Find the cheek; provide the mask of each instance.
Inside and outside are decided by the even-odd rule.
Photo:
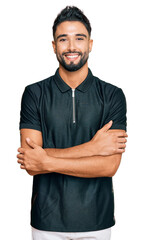
[[[88,51],[86,50],[89,49],[89,44],[87,42],[83,41],[77,41],[75,45],[80,49],[84,51]]]
[[[89,56],[89,49],[86,49],[83,53],[83,55],[85,58]]]
[[[61,53],[65,51],[67,48],[68,47],[66,43],[65,44],[63,43],[64,44],[58,43],[56,46],[57,52]]]

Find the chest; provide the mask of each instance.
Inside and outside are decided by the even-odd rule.
[[[89,91],[85,92],[86,93],[81,92],[76,89],[74,90],[70,89],[70,90],[64,93],[60,92],[59,93],[55,92],[49,92],[49,94],[44,94],[42,98],[40,110],[40,116],[42,125],[43,137],[44,141],[51,143],[51,147],[65,147],[72,146],[83,143],[90,140],[94,135],[100,127],[103,114],[103,102],[99,101],[96,94]]]
[[[101,118],[103,110],[103,103],[102,103],[98,100],[96,95],[89,92],[84,93],[79,91],[76,89],[72,89],[67,92],[59,94],[55,92],[45,95],[43,99],[43,104],[42,108],[44,112],[43,111],[43,116],[46,126],[47,124],[49,128],[61,128],[65,126],[78,126],[84,128],[94,127],[94,128],[99,125],[99,122]]]

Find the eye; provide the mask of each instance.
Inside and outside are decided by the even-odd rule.
[[[77,38],[77,40],[84,40],[84,38],[79,38],[81,37]]]
[[[62,38],[58,41],[62,42],[66,41],[66,38]]]

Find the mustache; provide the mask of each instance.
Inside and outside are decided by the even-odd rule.
[[[66,52],[62,53],[62,57],[63,56],[66,54],[71,54],[69,53],[76,54],[80,54],[78,55],[82,56],[82,53],[77,51],[68,51],[70,52]]]

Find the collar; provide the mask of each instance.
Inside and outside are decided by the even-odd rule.
[[[89,88],[91,85],[93,81],[93,75],[90,69],[88,69],[88,74],[84,81],[79,85],[76,89],[82,92],[86,92]],[[65,92],[71,89],[71,87],[65,83],[65,82],[61,77],[59,73],[59,67],[56,71],[55,76],[54,74],[54,79],[57,85],[61,92]]]

